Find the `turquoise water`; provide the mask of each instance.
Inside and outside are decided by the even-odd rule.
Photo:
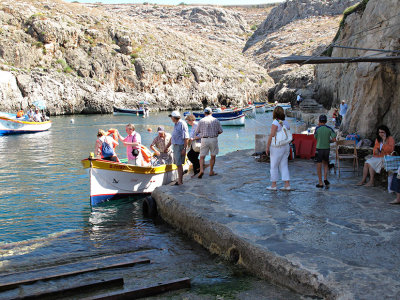
[[[163,256],[167,248],[185,252],[188,245],[171,232],[165,224],[154,224],[152,220],[143,218],[140,201],[124,200],[106,204],[92,209],[89,203],[88,177],[80,161],[93,152],[98,129],[117,128],[124,136],[126,124],[133,123],[142,137],[142,144],[149,146],[156,133],[157,126],[163,125],[167,131],[172,132],[173,124],[165,112],[153,114],[148,118],[134,116],[88,115],[53,117],[51,130],[42,133],[4,136],[0,137],[0,159],[2,163],[0,169],[0,273],[23,271],[49,266],[60,266],[66,263],[82,261],[89,258],[118,254],[123,254],[129,257],[141,251],[149,251],[157,256]],[[246,119],[246,127],[224,127],[224,132],[220,137],[220,155],[236,150],[254,148],[254,134],[259,133],[267,133],[271,122],[271,114],[261,114],[255,119]],[[118,157],[125,158],[127,153],[121,144],[117,149]],[[152,128],[153,132],[149,133],[147,128]]]

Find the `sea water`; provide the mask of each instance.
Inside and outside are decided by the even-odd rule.
[[[0,159],[2,163],[0,167],[0,274],[20,272],[19,277],[6,278],[1,281],[31,278],[29,271],[50,266],[57,268],[62,272],[83,268],[88,260],[98,258],[122,261],[144,255],[161,260],[168,265],[173,265],[177,276],[182,273],[199,272],[204,267],[203,275],[192,275],[207,280],[204,274],[210,272],[223,273],[215,263],[203,257],[208,255],[163,223],[157,224],[142,216],[139,200],[120,200],[93,208],[89,205],[89,178],[80,161],[93,152],[98,129],[118,129],[122,135],[126,137],[125,126],[129,123],[134,124],[137,132],[141,134],[143,144],[149,146],[156,135],[158,126],[163,126],[168,133],[173,131],[173,123],[166,112],[151,113],[147,119],[140,116],[80,115],[74,116],[74,123],[69,116],[52,117],[52,126],[49,131],[32,134],[13,135],[0,137]],[[219,138],[220,152],[218,160],[226,153],[242,149],[254,149],[255,134],[268,134],[272,119],[271,113],[258,114],[256,119],[246,119],[245,126],[222,127],[224,131]],[[160,264],[159,268],[153,265],[145,279],[151,281],[155,272],[164,279],[175,274]],[[0,294],[0,298],[6,299],[18,295],[28,294],[32,292],[27,289]],[[198,265],[194,266],[175,263],[179,256],[198,260]],[[120,158],[126,158],[126,149],[121,142],[116,152]],[[112,270],[105,274],[95,275],[100,278],[115,275]],[[54,285],[69,286],[68,279]],[[40,291],[48,289],[47,285],[34,287]],[[138,275],[132,271],[128,272],[133,276],[143,277],[143,270]],[[189,254],[194,248],[195,259]],[[93,279],[88,275],[83,280]]]

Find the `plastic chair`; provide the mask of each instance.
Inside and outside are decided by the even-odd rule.
[[[356,141],[354,140],[342,140],[336,142],[336,154],[335,173],[337,168],[339,171],[339,178],[341,170],[340,166],[340,160],[348,159],[352,159],[353,161],[353,172],[357,171],[358,173],[358,159],[356,145]],[[343,146],[353,146],[354,148],[353,153],[347,154],[340,153],[340,147]]]

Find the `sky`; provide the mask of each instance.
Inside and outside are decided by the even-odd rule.
[[[217,1],[207,0],[139,0],[141,1],[133,0],[63,0],[69,2],[77,1],[83,3],[94,3],[99,2],[109,4],[127,3],[136,4],[142,4],[146,2],[153,4],[168,5],[177,5],[181,3],[190,4],[201,4],[224,5],[251,5],[272,3],[283,2],[286,0],[221,0]]]

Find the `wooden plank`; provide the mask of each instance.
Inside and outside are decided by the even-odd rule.
[[[38,281],[45,281],[57,279],[70,276],[73,276],[85,273],[114,268],[128,267],[138,264],[150,263],[150,259],[137,259],[129,262],[118,263],[102,267],[96,267],[79,270],[65,273],[40,277],[35,278],[26,280],[16,281],[17,282],[1,283],[0,286],[0,291],[12,289],[24,284],[30,284],[34,283]]]
[[[44,297],[53,297],[53,298],[70,296],[72,295],[86,292],[91,291],[96,288],[102,288],[102,289],[115,287],[118,286],[123,286],[124,282],[123,277],[106,280],[103,280],[75,286],[68,288],[55,291],[39,293],[25,296],[16,298],[13,299],[18,300],[22,300],[40,299]]]
[[[307,56],[291,56],[287,57],[280,58],[280,61],[284,64],[295,64],[293,63],[302,64],[320,64],[341,63],[345,63],[366,62],[396,62],[400,61],[400,56],[373,57],[347,57],[349,58],[341,57],[323,57],[317,56],[319,57]]]
[[[92,297],[89,299],[102,300],[113,300],[134,299],[152,296],[169,291],[182,289],[185,288],[190,288],[191,286],[190,278],[183,278],[161,283],[152,286],[131,290],[126,292],[110,294],[111,295],[100,295],[96,297]]]

